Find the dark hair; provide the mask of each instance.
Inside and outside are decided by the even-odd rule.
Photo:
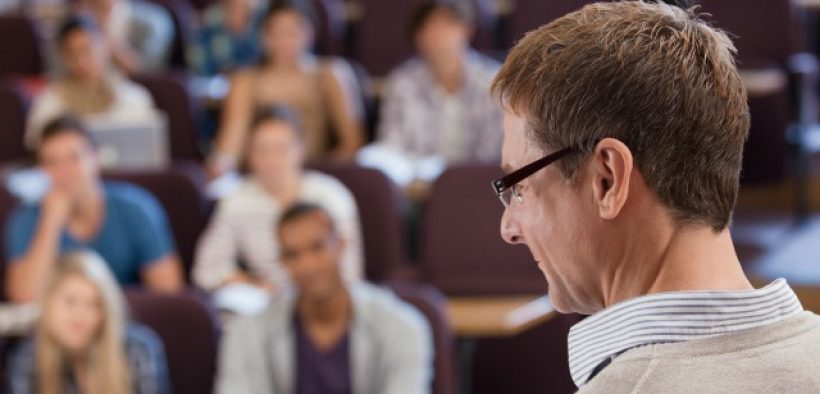
[[[473,25],[475,17],[475,12],[472,6],[467,2],[463,0],[427,0],[417,5],[411,12],[407,27],[407,32],[408,38],[412,41],[431,16],[439,9],[447,11],[453,17],[459,21],[468,25]]]
[[[512,50],[493,83],[492,91],[505,107],[526,119],[529,139],[546,152],[581,145],[584,152],[591,152],[595,141],[609,137],[622,141],[632,151],[637,168],[679,225],[707,225],[719,231],[728,226],[738,193],[743,148],[750,124],[746,93],[734,63],[735,48],[726,34],[712,27],[693,11],[664,3],[622,2],[590,4],[527,34]],[[557,163],[565,178],[573,182],[587,155],[574,155]]]
[[[313,203],[303,202],[296,202],[283,213],[277,223],[277,229],[280,230],[286,225],[293,222],[310,215],[318,213],[324,215],[328,220],[331,231],[335,232],[335,224],[331,217],[325,208]]]
[[[57,136],[68,133],[76,134],[89,142],[92,146],[96,146],[95,142],[81,121],[77,118],[69,114],[66,114],[53,119],[47,123],[40,134],[39,138],[38,147],[42,146],[47,141]]]
[[[258,128],[262,125],[269,122],[281,122],[286,124],[292,128],[297,137],[302,141],[304,138],[304,133],[300,119],[297,113],[288,106],[280,104],[273,104],[271,105],[261,106],[256,109],[251,125],[250,136],[254,135]]]
[[[57,31],[56,40],[58,46],[62,46],[69,35],[77,31],[81,31],[95,35],[99,33],[100,31],[96,23],[91,19],[87,17],[79,15],[72,15],[63,21]]]
[[[303,0],[273,0],[270,4],[264,17],[264,22],[267,23],[269,19],[278,14],[287,11],[296,12],[309,22],[314,29],[319,26],[319,19],[317,13],[311,1]]]

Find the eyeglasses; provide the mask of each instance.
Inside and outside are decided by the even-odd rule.
[[[576,146],[563,149],[548,155],[529,164],[503,177],[492,182],[492,187],[505,208],[509,208],[513,196],[519,204],[523,202],[523,198],[516,185],[536,172],[571,153],[577,152],[580,148]]]

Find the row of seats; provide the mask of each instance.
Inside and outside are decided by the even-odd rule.
[[[540,293],[545,291],[543,278],[524,247],[509,247],[498,237],[498,223],[503,209],[488,186],[488,180],[498,176],[500,171],[494,166],[466,166],[449,169],[434,186],[426,211],[421,270],[416,274],[408,274],[403,242],[401,216],[404,202],[395,186],[380,172],[351,165],[314,167],[340,179],[351,191],[359,205],[365,249],[366,276],[371,280],[387,285],[424,314],[433,328],[437,357],[435,361],[434,393],[453,393],[457,384],[457,365],[453,352],[453,335],[448,328],[445,312],[445,295]],[[167,349],[172,382],[177,393],[210,393],[214,369],[219,329],[206,297],[195,291],[177,296],[153,294],[129,289],[128,298],[136,319],[150,326],[159,333]],[[473,369],[476,392],[492,393],[499,381],[513,386],[521,372],[514,366],[521,365],[520,354],[532,354],[534,365],[542,365],[550,376],[536,375],[516,392],[570,392],[573,388],[565,358],[567,330],[578,318],[573,316],[561,316],[519,337],[504,339],[482,339],[476,343]],[[117,172],[105,174],[106,179],[124,180],[140,185],[155,195],[167,211],[178,250],[189,273],[195,243],[206,222],[210,204],[201,195],[203,174],[197,165],[177,165],[170,171],[158,173]],[[14,201],[6,192],[0,192],[0,221],[4,221]]]
[[[366,278],[373,280],[384,280],[400,277],[420,277],[450,295],[487,294],[530,294],[544,292],[543,280],[524,246],[512,247],[504,243],[499,236],[498,227],[503,208],[489,187],[489,181],[500,176],[500,170],[494,165],[469,165],[448,169],[434,185],[427,207],[422,233],[421,272],[408,274],[402,223],[403,199],[396,187],[379,171],[349,164],[314,167],[341,180],[351,191],[359,207],[364,243]],[[196,164],[174,166],[171,170],[160,172],[110,172],[105,175],[106,179],[127,181],[141,186],[156,196],[166,210],[180,256],[185,265],[186,272],[190,272],[195,245],[207,221],[209,205],[202,193],[205,176]],[[0,220],[4,219],[13,204],[0,201]],[[3,192],[0,199],[10,201],[7,193]]]
[[[201,161],[202,156],[197,143],[197,128],[196,119],[199,108],[190,95],[184,77],[171,74],[172,75],[139,75],[132,77],[135,82],[145,87],[151,95],[156,106],[167,115],[168,121],[169,151],[172,159],[176,161]],[[30,104],[32,98],[24,80],[13,78],[8,78],[4,80],[0,79],[0,119],[4,119],[0,127],[0,163],[6,162],[30,160],[31,156],[22,143]],[[0,27],[4,23],[0,21]]]
[[[738,51],[738,65],[742,71],[772,73],[782,81],[761,89],[749,89],[752,127],[744,158],[744,183],[769,183],[781,181],[787,174],[787,162],[790,157],[785,132],[790,123],[811,118],[817,109],[804,92],[813,96],[817,65],[812,63],[811,57],[800,56],[806,42],[805,13],[791,1],[742,0],[690,0],[718,26],[731,33]],[[339,38],[354,43],[353,48],[340,54],[362,62],[371,75],[382,75],[413,53],[401,24],[395,21],[403,19],[418,0],[399,0],[388,2],[377,0],[355,0],[347,3],[358,4],[362,16],[327,25],[328,32],[344,31],[346,35],[355,35],[356,39]],[[200,158],[197,142],[197,105],[187,93],[184,76],[138,76],[134,78],[151,92],[157,105],[169,115],[171,135],[171,150],[173,158],[187,160]],[[8,15],[0,17],[0,52],[6,54],[0,68],[0,75],[15,74],[41,75],[42,59],[34,27],[26,17]],[[513,11],[492,22],[511,32],[508,36],[519,37],[527,31],[593,1],[587,0],[568,0],[559,2],[517,1]],[[0,92],[0,115],[7,119],[0,133],[0,161],[15,159],[25,155],[20,139],[27,101],[18,87],[6,82]],[[185,0],[155,0],[170,9],[178,21],[196,17],[195,5]],[[340,10],[358,8],[334,4],[343,0],[316,0],[330,19],[343,17]],[[485,1],[475,0],[480,10],[491,10]],[[179,34],[185,34],[183,27],[191,25],[182,22]],[[375,123],[375,113],[371,113],[369,123]],[[511,40],[497,48],[509,48]],[[742,15],[734,11],[743,8]],[[335,27],[343,22],[344,28]]]
[[[203,293],[192,291],[177,295],[159,294],[137,289],[128,289],[125,294],[132,318],[148,326],[157,333],[164,345],[173,393],[188,394],[210,393],[213,389],[213,381],[216,374],[220,329],[217,323],[218,319]],[[450,394],[456,392],[456,365],[453,356],[453,339],[447,327],[444,298],[436,289],[428,285],[398,281],[381,283],[389,288],[405,301],[417,308],[428,321],[431,327],[436,354],[432,387],[432,393]],[[6,358],[20,338],[0,338],[0,376],[4,376]],[[5,393],[5,385],[0,385],[0,393]]]
[[[513,248],[503,243],[498,235],[498,223],[502,208],[488,186],[488,180],[498,176],[500,171],[494,166],[474,166],[453,168],[447,171],[434,186],[427,211],[422,256],[423,268],[419,274],[408,274],[403,242],[401,216],[404,202],[395,186],[380,172],[351,165],[315,167],[340,179],[351,191],[359,205],[365,249],[365,266],[368,279],[388,285],[402,297],[423,312],[433,328],[437,353],[435,393],[453,393],[457,384],[452,334],[448,328],[445,313],[444,295],[544,293],[543,279],[523,247]],[[212,311],[204,296],[196,292],[179,296],[161,295],[132,290],[127,293],[136,319],[154,328],[166,344],[173,385],[178,393],[208,393],[213,376],[218,330]],[[156,196],[167,212],[179,253],[189,273],[195,244],[206,223],[209,207],[201,192],[204,178],[200,168],[193,165],[176,165],[171,171],[151,173],[127,172],[107,173],[105,179],[128,181],[140,185]],[[512,349],[524,350],[533,345],[545,349],[535,357],[550,365],[555,377],[539,380],[547,387],[565,387],[559,392],[567,392],[572,388],[564,358],[566,333],[571,317],[551,322],[536,330],[557,331],[554,335],[479,341],[475,357],[477,370],[499,363],[517,365]],[[0,221],[4,222],[15,201],[5,192],[0,192]],[[474,374],[477,383],[489,376],[504,377],[511,381],[517,372],[500,370]],[[396,280],[397,276],[421,281]]]

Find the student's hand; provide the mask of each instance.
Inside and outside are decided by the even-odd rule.
[[[52,189],[45,197],[43,201],[43,215],[48,221],[50,223],[61,227],[66,225],[70,217],[72,206],[72,202],[70,196],[64,191],[57,189]]]

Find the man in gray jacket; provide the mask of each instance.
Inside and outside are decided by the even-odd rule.
[[[426,393],[430,390],[433,353],[430,329],[423,317],[411,306],[403,302],[390,292],[365,283],[345,283],[339,271],[339,263],[344,245],[326,211],[315,205],[297,203],[281,216],[278,230],[283,262],[297,290],[294,294],[277,296],[261,315],[235,321],[227,328],[221,350],[217,383],[217,393],[232,394],[280,393],[291,394],[355,393],[359,394]]]
[[[526,244],[548,282],[552,304],[560,311],[592,315],[571,329],[568,340],[570,372],[581,393],[820,393],[820,317],[804,310],[791,288],[781,279],[761,289],[753,289],[740,264],[728,229],[738,190],[743,148],[750,127],[746,92],[734,64],[732,40],[690,10],[642,1],[593,3],[526,35],[511,52],[494,83],[494,93],[506,109],[502,166],[508,175],[492,183],[505,208],[500,231],[506,242]]]

